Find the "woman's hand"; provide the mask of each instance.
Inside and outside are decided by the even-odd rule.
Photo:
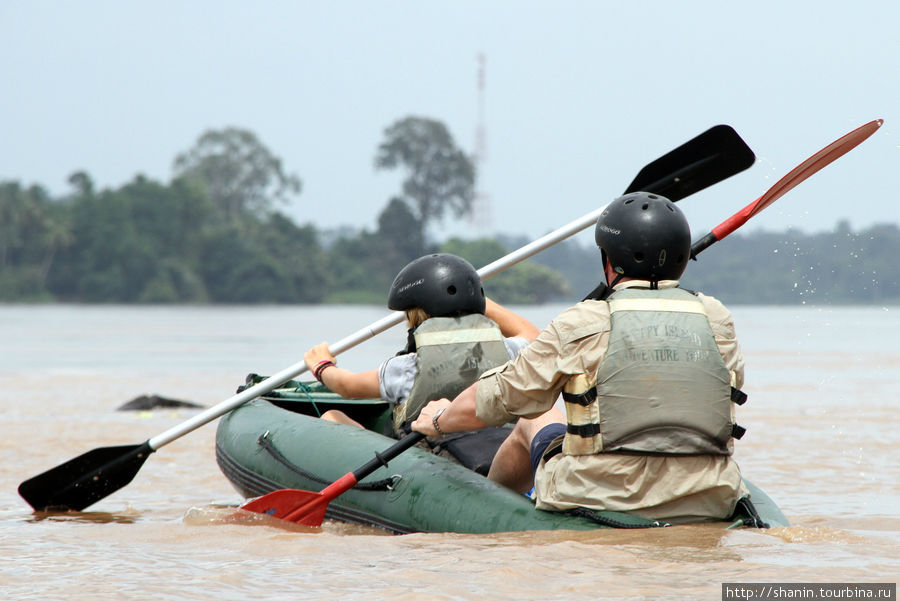
[[[327,342],[324,342],[309,349],[304,355],[304,360],[308,369],[312,372],[314,371],[318,364],[324,361],[330,361],[336,364],[337,361],[333,354],[331,353]]]
[[[421,411],[419,415],[411,425],[412,430],[432,437],[442,435],[434,429],[433,420],[435,414],[441,409],[445,409],[451,405],[451,400],[444,398],[428,403]],[[442,425],[439,420],[438,425]]]

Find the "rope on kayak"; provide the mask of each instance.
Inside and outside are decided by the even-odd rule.
[[[294,392],[303,392],[305,395],[307,400],[311,405],[316,414],[316,418],[317,417],[321,418],[322,414],[317,405],[311,393],[312,392],[312,388],[304,383],[298,381],[297,385],[294,389]]]
[[[293,383],[295,386],[291,392],[304,393],[308,402],[310,403],[317,417],[321,417],[322,413],[318,407],[312,395],[313,392],[321,392],[324,387],[319,384],[316,389],[300,381],[290,380],[287,384]],[[240,393],[249,388],[265,380],[267,378],[255,373],[251,373],[246,376],[245,383],[238,388],[236,392]],[[277,389],[268,393],[268,398],[281,398],[282,396]]]
[[[268,431],[258,437],[258,444],[262,447],[277,461],[288,469],[304,478],[322,485],[327,485],[332,484],[333,480],[324,479],[293,464],[280,452],[268,436]],[[372,482],[358,483],[354,486],[354,490],[371,491],[389,491],[396,482],[396,477],[391,477]]]
[[[567,512],[572,515],[588,519],[602,525],[614,528],[625,529],[638,529],[662,527],[669,527],[669,523],[646,519],[626,514],[620,514],[626,519],[631,521],[622,521],[587,508],[579,507]]]

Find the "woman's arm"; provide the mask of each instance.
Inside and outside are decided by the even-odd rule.
[[[327,343],[324,342],[309,349],[303,357],[309,370],[313,375],[323,362],[330,362],[335,365],[326,367],[320,371],[318,375],[322,383],[334,392],[345,398],[380,398],[380,391],[377,370],[370,370],[357,373],[336,366],[336,359],[330,351]]]
[[[520,337],[532,341],[537,337],[540,332],[536,326],[523,317],[487,298],[486,303],[485,316],[494,321],[500,328],[502,334],[506,337]]]

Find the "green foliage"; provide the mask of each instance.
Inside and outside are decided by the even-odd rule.
[[[378,216],[376,230],[346,231],[324,249],[314,226],[297,224],[271,206],[300,188],[300,180],[283,172],[280,162],[252,133],[232,128],[203,134],[193,149],[176,158],[176,176],[168,185],[140,176],[120,188],[97,190],[89,174],[80,170],[70,175],[71,194],[53,199],[42,186],[0,181],[0,302],[39,301],[145,303],[305,303],[334,302],[384,304],[395,274],[413,259],[436,250],[425,241],[424,225],[450,211],[460,216],[471,208],[474,168],[439,121],[409,117],[387,128],[375,162],[380,168],[407,168],[402,195],[391,199]],[[855,233],[843,222],[831,233],[805,234],[795,231],[734,234],[705,251],[687,270],[681,285],[711,294],[730,304],[857,303],[900,304],[900,278],[893,258],[900,255],[900,230],[896,224],[881,224]],[[504,304],[579,300],[601,280],[600,252],[594,247],[564,241],[490,279],[485,286],[488,295]],[[438,250],[463,256],[479,269],[526,243],[528,239],[447,239]]]
[[[895,225],[876,225],[857,233],[851,232],[847,223],[842,223],[831,233],[806,234],[792,230],[782,233],[761,232],[742,236],[735,233],[700,255],[696,263],[691,264],[682,280],[685,287],[704,291],[732,304],[792,304],[803,303],[826,304],[871,304],[900,302],[900,278],[892,259],[900,250],[900,229]]]
[[[571,287],[561,275],[547,267],[533,262],[522,262],[490,278],[485,284],[486,295],[503,304],[536,304],[566,298],[572,294]],[[498,241],[489,239],[466,241],[453,237],[441,246],[440,251],[458,255],[466,259],[478,269],[508,254],[510,250]]]
[[[408,206],[401,199],[393,198],[378,217],[378,230],[373,233],[365,230],[354,236],[345,236],[338,239],[328,254],[328,261],[332,275],[332,286],[326,298],[327,302],[348,303],[385,304],[393,278],[409,262],[429,252],[417,223]]]
[[[598,284],[605,281],[601,261],[601,253],[595,245],[582,245],[571,239],[561,242],[543,251],[530,260],[536,263],[545,266],[562,276],[569,286],[570,293],[564,300],[580,300]],[[505,245],[511,248],[518,248],[530,242],[528,238],[518,237],[500,238]]]
[[[273,155],[266,146],[261,143],[254,133],[238,128],[231,127],[220,130],[210,130],[202,134],[191,149],[177,156],[173,166],[176,177],[191,179],[201,185],[225,222],[239,221],[248,213],[265,213],[272,209],[273,201],[284,201],[301,191],[301,180],[295,175],[286,173],[279,158]]]
[[[59,251],[72,244],[72,236],[67,216],[58,204],[52,201],[44,188],[35,185],[25,189],[17,182],[0,182],[0,301],[40,299],[50,296],[46,289],[48,274]]]

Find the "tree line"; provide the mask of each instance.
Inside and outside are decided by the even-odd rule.
[[[88,172],[76,171],[69,178],[70,192],[54,198],[42,185],[0,181],[0,302],[159,303],[384,303],[394,275],[409,261],[428,252],[451,252],[463,256],[480,268],[530,240],[506,236],[469,240],[428,240],[428,226],[447,218],[462,218],[471,212],[477,174],[473,160],[459,148],[442,122],[422,117],[406,117],[388,126],[374,156],[375,168],[403,171],[402,188],[384,204],[373,227],[337,232],[320,230],[313,223],[297,224],[277,208],[302,192],[302,183],[252,132],[236,128],[206,131],[189,150],[175,156],[171,181],[162,183],[140,175],[119,188],[97,190]],[[855,233],[843,222],[833,232],[816,234],[798,232],[734,234],[703,254],[689,268],[682,284],[720,297],[729,304],[856,303],[895,303],[900,301],[900,281],[890,259],[900,252],[900,232],[896,224],[877,225]],[[576,300],[592,289],[601,277],[599,250],[567,240],[489,280],[488,295],[505,304]]]

